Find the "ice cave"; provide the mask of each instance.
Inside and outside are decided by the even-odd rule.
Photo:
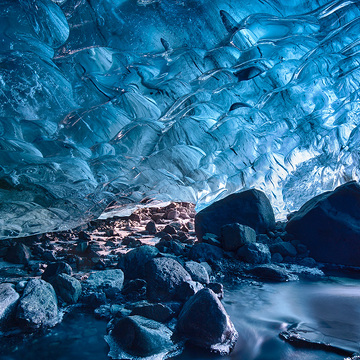
[[[218,358],[245,360],[321,360],[360,359],[360,281],[360,163],[360,0],[0,0],[0,233],[0,360],[33,360],[51,356],[54,360],[111,359],[180,360]]]

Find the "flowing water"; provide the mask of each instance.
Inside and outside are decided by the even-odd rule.
[[[240,336],[234,351],[227,357],[212,355],[198,349],[189,347],[175,360],[231,360],[331,360],[344,359],[344,355],[317,350],[311,350],[293,347],[279,338],[279,333],[290,326],[300,324],[299,328],[306,329],[306,338],[321,341],[351,352],[360,352],[360,280],[336,277],[322,282],[253,283],[227,285],[224,304]],[[65,315],[63,322],[43,335],[21,342],[13,338],[3,339],[0,349],[0,360],[36,360],[40,359],[63,360],[82,359],[93,360],[106,360],[108,349],[103,337],[106,331],[106,322],[94,319],[93,314],[74,313]]]

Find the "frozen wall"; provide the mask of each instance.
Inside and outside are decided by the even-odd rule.
[[[0,239],[68,228],[97,217],[111,201],[113,205],[148,203],[154,200],[179,200],[196,202],[199,208],[232,192],[254,187],[266,191],[279,217],[297,208],[310,197],[359,176],[360,121],[359,117],[360,43],[360,3],[356,1],[242,0],[12,0],[0,2],[0,198]]]

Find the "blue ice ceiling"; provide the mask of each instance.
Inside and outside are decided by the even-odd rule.
[[[0,0],[0,197],[0,239],[68,228],[97,217],[110,202],[117,205],[147,203],[154,199],[192,201],[201,207],[232,192],[255,187],[266,192],[279,216],[297,208],[310,197],[359,176],[360,106],[360,1],[236,0],[156,0]]]

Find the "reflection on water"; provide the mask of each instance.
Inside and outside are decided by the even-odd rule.
[[[342,356],[321,351],[296,349],[280,339],[278,334],[294,323],[317,331],[308,335],[316,340],[326,342],[353,351],[360,351],[360,281],[339,278],[334,281],[310,283],[298,282],[282,283],[227,285],[224,304],[240,335],[238,343],[230,356],[220,357],[195,348],[188,348],[175,360],[236,360],[334,360],[343,359]],[[0,360],[33,360],[37,359],[66,360],[80,359],[95,360],[107,360],[107,346],[103,338],[106,330],[106,323],[95,319],[91,314],[71,314],[64,317],[64,321],[45,335],[20,343],[6,339],[1,341]]]

